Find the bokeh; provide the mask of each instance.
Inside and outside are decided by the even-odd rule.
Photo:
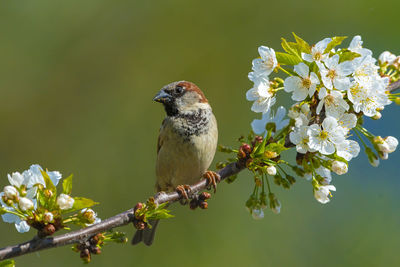
[[[373,50],[376,57],[385,49],[400,55],[398,24],[399,1],[354,0],[320,1],[314,0],[292,1],[248,1],[119,0],[51,1],[7,0],[0,3],[0,188],[7,183],[7,173],[28,169],[31,164],[37,163],[50,170],[60,170],[65,177],[71,173],[75,175],[73,195],[90,197],[102,203],[95,209],[103,219],[133,207],[136,202],[145,200],[153,191],[155,177],[156,141],[164,110],[151,99],[162,86],[170,82],[183,79],[195,82],[205,93],[212,105],[219,124],[219,143],[237,146],[236,138],[249,132],[251,120],[261,115],[250,112],[251,103],[245,100],[245,92],[252,86],[246,76],[261,44],[280,50],[280,36],[291,38],[292,30],[311,43],[335,35],[362,35],[365,46]],[[274,189],[282,204],[280,216],[267,211],[264,220],[254,221],[245,209],[244,204],[252,189],[252,177],[246,172],[241,173],[238,180],[231,185],[222,184],[210,201],[208,210],[191,211],[186,207],[176,205],[172,208],[176,218],[161,222],[153,247],[110,244],[90,263],[96,266],[271,266],[398,266],[400,259],[399,166],[400,154],[397,150],[378,168],[372,168],[363,154],[352,161],[348,175],[333,177],[337,191],[329,204],[322,205],[313,198],[311,185],[301,178],[291,190]],[[64,247],[15,258],[18,266],[80,266],[79,255]],[[399,106],[391,105],[383,111],[383,118],[379,121],[367,121],[367,127],[376,134],[400,137]],[[35,233],[18,234],[13,225],[0,222],[0,247],[31,239]],[[135,229],[130,225],[120,229],[130,237]],[[225,154],[217,153],[215,162],[227,158]],[[279,99],[284,105],[288,99]]]

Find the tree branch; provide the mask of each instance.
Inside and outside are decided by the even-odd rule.
[[[388,86],[388,91],[392,92],[400,88],[400,80],[397,81],[392,83]]]
[[[99,233],[118,227],[126,225],[134,221],[134,210],[133,208],[105,220],[97,224],[79,230],[66,233],[62,235],[40,239],[36,237],[30,241],[0,249],[0,260],[8,259],[11,258],[42,250],[50,248],[63,246],[88,240],[91,237]],[[242,171],[245,167],[244,162],[236,162],[228,165],[217,173],[221,176],[221,181]],[[179,200],[183,197],[175,191],[167,194],[156,194],[154,198],[155,203],[159,204],[167,202],[173,203]],[[207,181],[204,179],[195,184],[191,185],[192,194],[207,189]]]

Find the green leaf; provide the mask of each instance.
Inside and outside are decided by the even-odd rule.
[[[301,60],[300,55],[299,56],[296,46],[292,44],[294,43],[289,43],[283,38],[280,39],[282,40],[281,45],[282,47],[288,54],[296,56]]]
[[[62,185],[63,189],[63,193],[69,195],[70,195],[72,190],[72,186],[73,174],[70,175],[70,176],[65,179],[64,180]]]
[[[62,213],[67,213],[76,211],[82,209],[91,207],[94,205],[100,204],[99,203],[87,198],[79,197],[74,197],[74,203],[72,208],[67,210],[63,210]]]
[[[287,150],[290,148],[286,148],[283,144],[277,143],[272,143],[268,145],[265,149],[265,150],[275,152],[278,154],[279,154],[283,151]]]
[[[265,150],[265,146],[267,141],[267,138],[264,138],[262,143],[259,143],[257,147],[255,149],[253,153],[255,155],[261,155],[263,154]]]
[[[0,263],[0,267],[15,267],[15,261],[11,259],[9,259],[7,260],[1,261]]]
[[[331,42],[327,45],[327,47],[324,52],[325,53],[327,53],[333,49],[331,48],[333,48],[341,44],[343,40],[344,40],[348,37],[346,36],[340,36],[336,37],[333,37]]]
[[[347,49],[344,49],[344,51],[341,51],[339,61],[339,63],[346,61],[350,61],[356,58],[361,56],[361,55],[355,52],[353,52]]]
[[[56,193],[56,188],[52,181],[51,180],[48,174],[47,173],[47,172],[41,170],[41,173],[43,177],[45,182],[46,188],[50,190],[54,193]]]
[[[78,210],[80,209],[92,207],[94,205],[99,204],[99,203],[87,198],[79,197],[74,197],[74,201],[73,208],[71,209]]]
[[[281,65],[296,65],[303,61],[297,56],[281,52],[275,52],[277,60]]]
[[[309,54],[311,53],[311,48],[309,44],[301,38],[297,36],[293,31],[292,33],[295,39],[297,44],[298,44],[298,50],[299,48],[300,52],[303,52]]]
[[[319,68],[314,60],[310,65],[309,68],[310,68],[310,72],[313,72],[317,74],[319,70]]]

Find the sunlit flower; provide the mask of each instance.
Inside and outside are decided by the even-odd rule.
[[[339,175],[340,175],[344,174],[348,172],[348,167],[346,163],[344,162],[335,160],[335,161],[332,162],[332,171]]]
[[[278,63],[276,57],[274,49],[263,46],[260,46],[258,49],[259,54],[261,58],[254,59],[252,63],[253,67],[252,69],[256,72],[259,73],[263,73],[267,75],[268,75],[274,70]]]
[[[324,61],[325,65],[321,63],[317,64],[320,70],[321,76],[322,81],[326,88],[331,89],[335,88],[339,90],[347,90],[350,86],[350,80],[347,76],[353,73],[354,70],[352,62],[348,61],[343,62],[339,64],[339,56],[337,54],[329,58]]]
[[[275,176],[277,172],[276,168],[273,166],[269,166],[268,168],[267,166],[267,170],[266,168],[268,174],[272,176]]]
[[[318,97],[319,95],[320,103],[319,101],[316,111],[319,115],[321,111],[323,106],[325,106],[325,112],[326,116],[331,116],[337,118],[339,118],[345,111],[349,110],[349,106],[345,100],[344,101],[343,96],[341,92],[334,90],[327,91],[325,87],[322,87],[319,92]]]
[[[266,130],[266,125],[269,123],[275,123],[276,128],[276,132],[288,125],[289,120],[284,118],[286,114],[286,110],[284,107],[280,106],[277,110],[275,115],[271,114],[271,110],[270,110],[262,115],[262,119],[254,119],[251,124],[253,132],[260,135],[263,134]]]
[[[358,36],[354,36],[348,48],[350,51],[358,53],[362,56],[372,55],[372,51],[368,49],[362,47],[363,41],[361,40],[361,36],[357,35]]]
[[[395,137],[391,136],[388,136],[388,137],[381,139],[380,142],[377,142],[377,146],[380,152],[381,151],[383,153],[391,153],[395,151],[398,145],[398,141]]]
[[[267,78],[263,77],[256,77],[254,73],[249,73],[249,79],[253,81],[255,85],[251,89],[247,91],[246,96],[247,100],[254,102],[251,108],[252,111],[265,113],[269,111],[270,107],[275,104],[276,100],[273,92],[270,86],[270,83]]]
[[[297,152],[305,154],[308,151],[312,152],[316,150],[314,150],[309,148],[308,144],[309,140],[308,130],[308,126],[299,126],[301,127],[297,128],[289,134],[289,138],[292,143],[296,145],[296,148]]]
[[[320,83],[317,75],[313,72],[309,73],[309,68],[305,63],[300,63],[294,67],[294,71],[301,77],[295,76],[291,76],[285,79],[284,84],[284,90],[287,92],[293,92],[292,99],[296,101],[300,101],[304,100],[308,96],[312,96],[316,90],[316,86]]]
[[[328,45],[332,40],[331,38],[326,38],[321,41],[318,42],[318,43],[311,47],[311,54],[307,54],[303,53],[301,54],[302,58],[306,61],[311,62],[316,61],[314,62],[319,62],[325,59],[328,55],[329,54],[325,53],[324,52]]]
[[[319,188],[314,189],[314,196],[316,199],[318,201],[323,204],[325,204],[329,202],[330,200],[328,196],[332,195],[330,191],[336,191],[336,190],[335,186],[331,185],[321,185],[317,187]]]
[[[339,117],[338,122],[339,126],[340,126],[346,130],[346,132],[347,132],[353,128],[357,125],[357,117],[355,114],[351,113],[344,113]]]
[[[336,154],[340,157],[344,158],[345,160],[349,161],[353,158],[357,157],[360,151],[360,147],[358,143],[356,141],[350,140],[344,140],[344,141],[338,144],[336,144],[336,148],[337,150]]]
[[[311,137],[308,144],[310,148],[318,151],[322,154],[327,155],[331,154],[335,152],[335,144],[339,144],[345,140],[345,133],[344,129],[339,126],[336,119],[332,117],[326,117],[322,124],[322,128],[319,124],[314,124],[310,126],[307,133]]]

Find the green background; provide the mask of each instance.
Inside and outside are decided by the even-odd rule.
[[[219,124],[219,140],[221,144],[236,145],[236,138],[249,131],[251,120],[261,115],[250,112],[251,103],[245,100],[245,92],[252,86],[246,76],[261,44],[280,50],[280,36],[291,38],[292,30],[312,43],[333,35],[362,35],[365,46],[372,49],[377,57],[384,49],[400,55],[398,25],[399,1],[206,1],[163,1],[112,0],[59,1],[5,0],[0,2],[0,187],[7,184],[6,174],[27,169],[33,162],[51,170],[60,170],[65,177],[71,173],[75,175],[73,195],[93,198],[102,204],[96,208],[100,217],[105,218],[130,208],[153,193],[156,138],[165,111],[151,99],[164,84],[181,79],[193,81],[201,87],[212,105]],[[363,154],[352,161],[348,175],[334,177],[333,182],[337,188],[332,201],[323,206],[313,198],[310,183],[300,179],[290,191],[278,188],[274,190],[283,205],[280,216],[267,211],[264,220],[254,221],[243,206],[252,189],[251,175],[244,171],[235,184],[219,186],[218,193],[209,201],[209,209],[192,211],[178,205],[173,207],[175,218],[161,222],[155,244],[151,247],[110,244],[91,263],[96,266],[238,266],[398,266],[400,261],[399,166],[400,154],[397,150],[378,168],[371,167]],[[18,266],[72,266],[81,264],[78,254],[65,247],[28,255],[16,259]],[[367,121],[367,127],[375,133],[400,137],[399,108],[393,105],[386,108],[380,121]],[[18,234],[12,224],[0,223],[0,247],[30,239],[35,233]],[[133,226],[119,228],[131,238]],[[218,153],[215,160],[225,159],[226,155]]]

